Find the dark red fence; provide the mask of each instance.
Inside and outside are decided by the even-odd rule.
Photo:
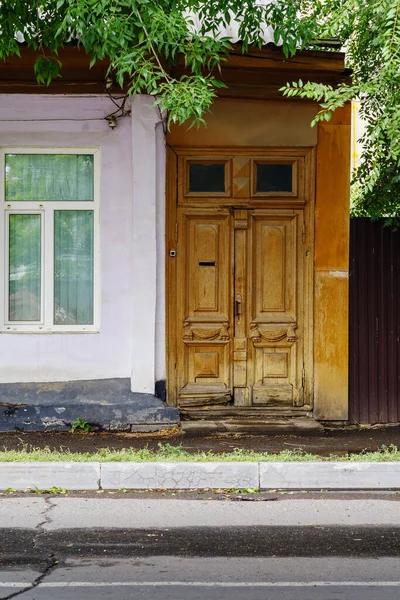
[[[400,231],[393,231],[381,222],[372,222],[368,219],[354,217],[351,221],[350,236],[350,342],[350,411],[349,418],[352,423],[395,423],[400,421]]]

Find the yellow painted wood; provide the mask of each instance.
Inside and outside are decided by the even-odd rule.
[[[169,187],[168,232],[176,245],[175,270],[171,268],[168,282],[169,338],[172,354],[169,364],[175,383],[169,387],[169,402],[188,407],[222,405],[230,400],[239,408],[256,405],[312,406],[312,310],[313,206],[313,150],[301,148],[238,148],[216,149],[174,148],[178,158],[178,181],[175,193]],[[253,196],[254,160],[294,161],[296,178],[293,195]],[[190,161],[224,162],[229,166],[226,171],[226,195],[192,194],[187,181]],[[240,194],[234,184],[235,179],[241,182]],[[177,164],[175,159],[171,164],[175,174]],[[176,219],[176,227],[171,222],[171,215]]]
[[[314,332],[315,414],[316,418],[326,420],[346,420],[348,416],[348,280],[349,258],[349,221],[351,125],[351,106],[347,106],[334,112],[334,118],[331,122],[318,125],[318,134],[316,192],[315,288]]]

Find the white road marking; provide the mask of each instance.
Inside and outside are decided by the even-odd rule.
[[[255,588],[312,587],[400,587],[400,581],[321,581],[303,582],[299,581],[285,582],[280,581],[276,582],[229,582],[163,581],[149,582],[151,581],[138,582],[134,581],[112,582],[87,582],[89,581],[55,582],[42,582],[37,588],[58,588],[123,587],[204,587],[230,588],[249,587]],[[0,588],[29,588],[32,586],[24,582],[0,582]]]

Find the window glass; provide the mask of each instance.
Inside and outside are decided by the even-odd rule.
[[[40,321],[41,317],[41,216],[37,214],[9,214],[9,280],[8,284],[9,296],[9,313],[8,317],[10,321]]]
[[[223,163],[210,164],[190,163],[189,168],[189,192],[205,193],[209,192],[210,193],[214,192],[218,193],[225,192],[225,164]]]
[[[293,188],[292,179],[292,164],[281,164],[261,163],[257,163],[257,171],[256,192],[273,193],[292,192]]]
[[[54,325],[74,325],[93,324],[93,300],[94,252],[94,226],[93,211],[88,210],[74,211],[65,211],[55,210],[54,215]]]
[[[6,201],[91,201],[94,197],[93,155],[77,154],[6,154],[5,169],[6,191]]]

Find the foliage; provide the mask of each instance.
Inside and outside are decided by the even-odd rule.
[[[71,432],[73,433],[77,431],[81,431],[85,433],[89,433],[92,431],[92,427],[87,421],[80,417],[78,417],[71,425]]]
[[[365,133],[362,138],[363,151],[361,165],[354,175],[353,188],[353,214],[357,216],[385,217],[387,224],[398,227],[400,223],[400,147],[399,143],[400,121],[400,0],[328,0],[319,4],[318,11],[315,15],[317,37],[335,36],[341,40],[346,51],[347,65],[353,69],[352,83],[340,85],[337,89],[310,82],[296,82],[286,85],[282,92],[287,96],[296,96],[310,98],[320,103],[321,109],[316,120],[329,119],[333,110],[353,98],[358,98],[360,102],[360,113],[366,124]]]
[[[311,10],[314,0],[293,0],[281,4],[266,2],[264,6],[252,0],[209,0],[205,3],[201,0],[38,0],[28,3],[24,0],[4,0],[0,5],[0,58],[21,52],[18,40],[39,51],[35,69],[39,83],[48,83],[60,74],[61,65],[57,55],[59,49],[72,41],[77,41],[91,57],[91,65],[106,57],[110,59],[110,72],[132,95],[142,92],[155,96],[162,110],[168,110],[169,122],[183,123],[189,119],[196,124],[202,123],[204,112],[209,109],[219,87],[223,86],[218,70],[230,47],[228,40],[218,36],[218,29],[230,24],[233,16],[240,20],[239,36],[243,41],[244,50],[251,43],[261,46],[263,29],[266,23],[274,23],[275,42],[282,40],[285,55],[293,54],[300,45],[309,45],[312,33],[307,15]],[[187,74],[177,79],[171,76],[171,66],[179,62],[187,68]]]
[[[332,111],[355,96],[361,101],[361,114],[366,122],[363,162],[355,178],[355,199],[354,214],[376,217],[383,214],[392,225],[400,221],[400,147],[398,143],[400,120],[400,0],[244,0],[117,0],[4,0],[0,5],[0,58],[19,53],[19,39],[40,52],[35,68],[39,82],[46,83],[63,72],[56,52],[70,42],[78,42],[90,56],[92,66],[98,60],[107,57],[110,62],[110,74],[133,95],[140,92],[153,95],[161,111],[168,111],[169,123],[190,121],[197,125],[204,123],[204,113],[209,110],[218,88],[223,85],[219,70],[229,51],[230,42],[217,34],[230,24],[233,17],[240,23],[239,36],[243,43],[243,52],[252,44],[261,46],[263,30],[269,25],[273,26],[275,43],[281,44],[286,57],[301,49],[318,47],[318,41],[334,37],[341,41],[347,53],[347,65],[353,69],[353,82],[335,88],[315,82],[295,82],[288,84],[283,91],[284,95],[305,97],[317,101],[321,108],[316,120],[329,119]],[[187,69],[184,77],[174,78],[171,74],[171,67],[178,64]]]

